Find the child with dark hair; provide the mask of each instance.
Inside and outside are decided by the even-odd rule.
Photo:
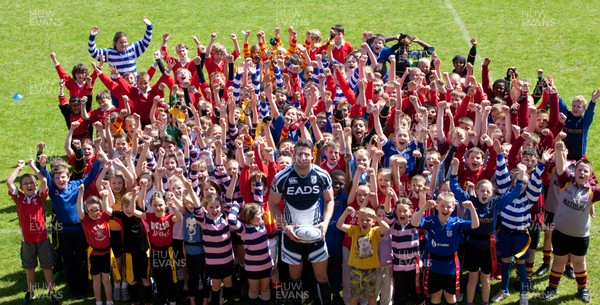
[[[136,63],[136,59],[142,55],[148,47],[152,38],[153,27],[149,19],[144,16],[141,21],[146,25],[146,32],[142,39],[132,44],[128,44],[128,36],[123,32],[116,32],[113,39],[113,47],[110,48],[98,49],[95,40],[96,36],[99,32],[99,28],[95,26],[91,28],[88,44],[88,51],[93,58],[100,61],[102,57],[111,65],[116,67],[117,71],[122,75],[127,72],[137,73]]]

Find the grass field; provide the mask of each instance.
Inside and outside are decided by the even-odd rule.
[[[302,40],[306,29],[318,28],[325,34],[334,23],[342,23],[346,29],[346,39],[356,46],[360,45],[361,33],[366,30],[392,36],[401,32],[414,35],[434,46],[442,62],[442,71],[451,71],[451,58],[457,54],[466,54],[469,48],[468,38],[475,37],[478,41],[478,59],[474,73],[480,79],[480,64],[484,57],[491,57],[491,80],[503,77],[507,67],[516,65],[522,78],[533,79],[539,67],[554,77],[560,93],[567,103],[577,95],[584,95],[589,99],[594,88],[600,87],[600,68],[597,48],[600,43],[597,19],[600,14],[600,1],[500,1],[488,2],[460,0],[432,1],[332,1],[228,1],[226,6],[220,1],[131,1],[66,1],[62,2],[32,1],[4,1],[0,13],[0,100],[3,109],[0,113],[0,179],[3,183],[15,166],[16,160],[34,157],[36,142],[45,141],[49,155],[61,155],[66,128],[57,107],[58,78],[49,57],[50,52],[56,52],[59,61],[68,72],[75,63],[92,61],[86,49],[90,26],[99,25],[98,47],[109,47],[115,31],[126,31],[131,42],[140,38],[145,30],[140,18],[145,15],[154,23],[154,37],[149,51],[138,60],[138,70],[146,69],[152,62],[151,51],[158,49],[163,32],[171,33],[170,47],[181,42],[193,44],[189,36],[196,35],[205,45],[211,32],[219,33],[218,41],[223,42],[231,51],[230,33],[236,33],[241,42],[243,29],[265,30],[269,38],[274,27],[281,26],[284,39],[286,26],[293,25]],[[0,304],[19,304],[26,286],[24,273],[20,267],[18,223],[14,205],[7,195],[0,198]],[[588,259],[588,273],[593,302],[600,297],[596,280],[600,278],[600,269],[597,239],[599,225],[593,226]],[[574,281],[563,278],[558,297],[551,304],[576,304],[581,303],[572,297],[577,289]],[[588,156],[596,165],[600,161],[599,138],[595,137],[600,130],[597,121],[591,131],[588,143]],[[536,282],[538,291],[547,285],[547,276]],[[25,98],[16,101],[10,98],[18,92]],[[496,281],[492,288],[492,296],[500,287]],[[505,304],[517,301],[517,292]],[[62,304],[77,304],[66,299]],[[4,183],[0,190],[6,194]],[[43,283],[40,275],[37,283]]]

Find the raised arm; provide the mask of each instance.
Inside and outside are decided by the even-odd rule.
[[[85,216],[85,214],[83,208],[83,198],[84,190],[85,188],[83,184],[80,184],[78,187],[77,206],[77,213],[80,220],[83,220]]]
[[[349,206],[344,210],[344,211],[340,217],[338,219],[336,223],[336,227],[340,230],[344,232],[348,232],[348,231],[351,227],[351,225],[347,224],[345,224],[345,221],[346,217],[355,213],[355,209],[353,207]]]

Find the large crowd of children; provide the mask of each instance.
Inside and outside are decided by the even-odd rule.
[[[251,304],[301,303],[310,298],[322,304],[442,304],[456,304],[462,296],[471,305],[479,288],[483,305],[508,297],[511,263],[517,266],[519,304],[527,304],[532,285],[535,251],[543,234],[543,263],[534,274],[540,277],[549,271],[548,287],[538,296],[545,301],[554,298],[563,272],[576,279],[579,300],[590,302],[585,261],[594,202],[600,199],[591,163],[585,158],[587,138],[600,90],[573,99],[571,109],[566,106],[553,79],[540,70],[534,83],[522,79],[515,67],[507,69],[506,77],[490,82],[491,59],[483,60],[480,79],[475,73],[477,41],[473,39],[467,56],[459,55],[446,62],[436,55],[434,47],[412,35],[387,36],[364,31],[359,49],[346,42],[344,26],[336,24],[323,36],[319,29],[307,30],[304,42],[293,27],[288,28],[286,42],[278,27],[272,37],[260,30],[253,45],[249,29],[241,47],[234,33],[229,36],[235,48],[229,53],[213,32],[205,48],[195,36],[193,49],[180,41],[169,51],[170,34],[164,34],[153,65],[144,71],[135,61],[150,47],[154,25],[144,16],[145,35],[132,44],[124,32],[115,33],[112,47],[101,49],[96,46],[97,26],[91,29],[87,50],[96,61],[89,67],[77,63],[69,76],[54,53],[50,55],[59,77],[59,107],[69,131],[64,144],[67,160],[46,158],[43,142],[38,145],[38,158],[27,163],[35,173],[20,176],[20,190],[14,183],[27,162],[20,160],[7,182],[9,194],[15,200],[23,236],[21,255],[29,286],[24,303],[34,300],[34,274],[38,259],[47,281],[49,300],[58,304],[51,270],[63,272],[70,298],[87,298],[91,279],[96,305],[124,301],[134,304],[220,304],[234,304],[236,296]],[[52,247],[49,239],[43,209],[48,196],[53,204]],[[322,236],[315,241],[299,235],[301,226],[317,227]],[[501,290],[491,297],[490,280],[502,278]],[[97,87],[99,79],[107,90]]]

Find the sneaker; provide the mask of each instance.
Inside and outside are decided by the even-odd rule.
[[[34,292],[27,292],[22,302],[24,304],[28,304],[32,303],[35,297]]]
[[[578,293],[577,294],[580,300],[585,303],[589,303],[591,301],[591,297],[588,289],[586,288],[581,288],[583,289],[578,289]]]
[[[538,277],[540,277],[547,273],[550,270],[550,266],[547,264],[543,264],[535,271],[535,275]]]
[[[501,301],[509,297],[510,294],[509,293],[504,291],[505,290],[501,290],[495,295],[491,298],[491,302],[493,302],[493,303]]]
[[[130,296],[128,290],[128,288],[120,288],[121,300],[124,301],[128,301],[130,300]]]
[[[121,301],[121,288],[119,287],[114,287],[113,290],[113,301]]]
[[[566,266],[564,272],[564,273],[567,277],[571,279],[575,279],[576,278],[575,275],[574,270],[572,266]]]
[[[519,305],[528,305],[528,298],[526,294],[520,294],[519,303]]]
[[[542,293],[541,292],[540,299],[544,301],[548,301],[555,297],[557,293],[557,288],[547,287],[546,288]]]
[[[461,303],[463,300],[464,296],[461,292],[461,294],[456,295],[456,303]]]

